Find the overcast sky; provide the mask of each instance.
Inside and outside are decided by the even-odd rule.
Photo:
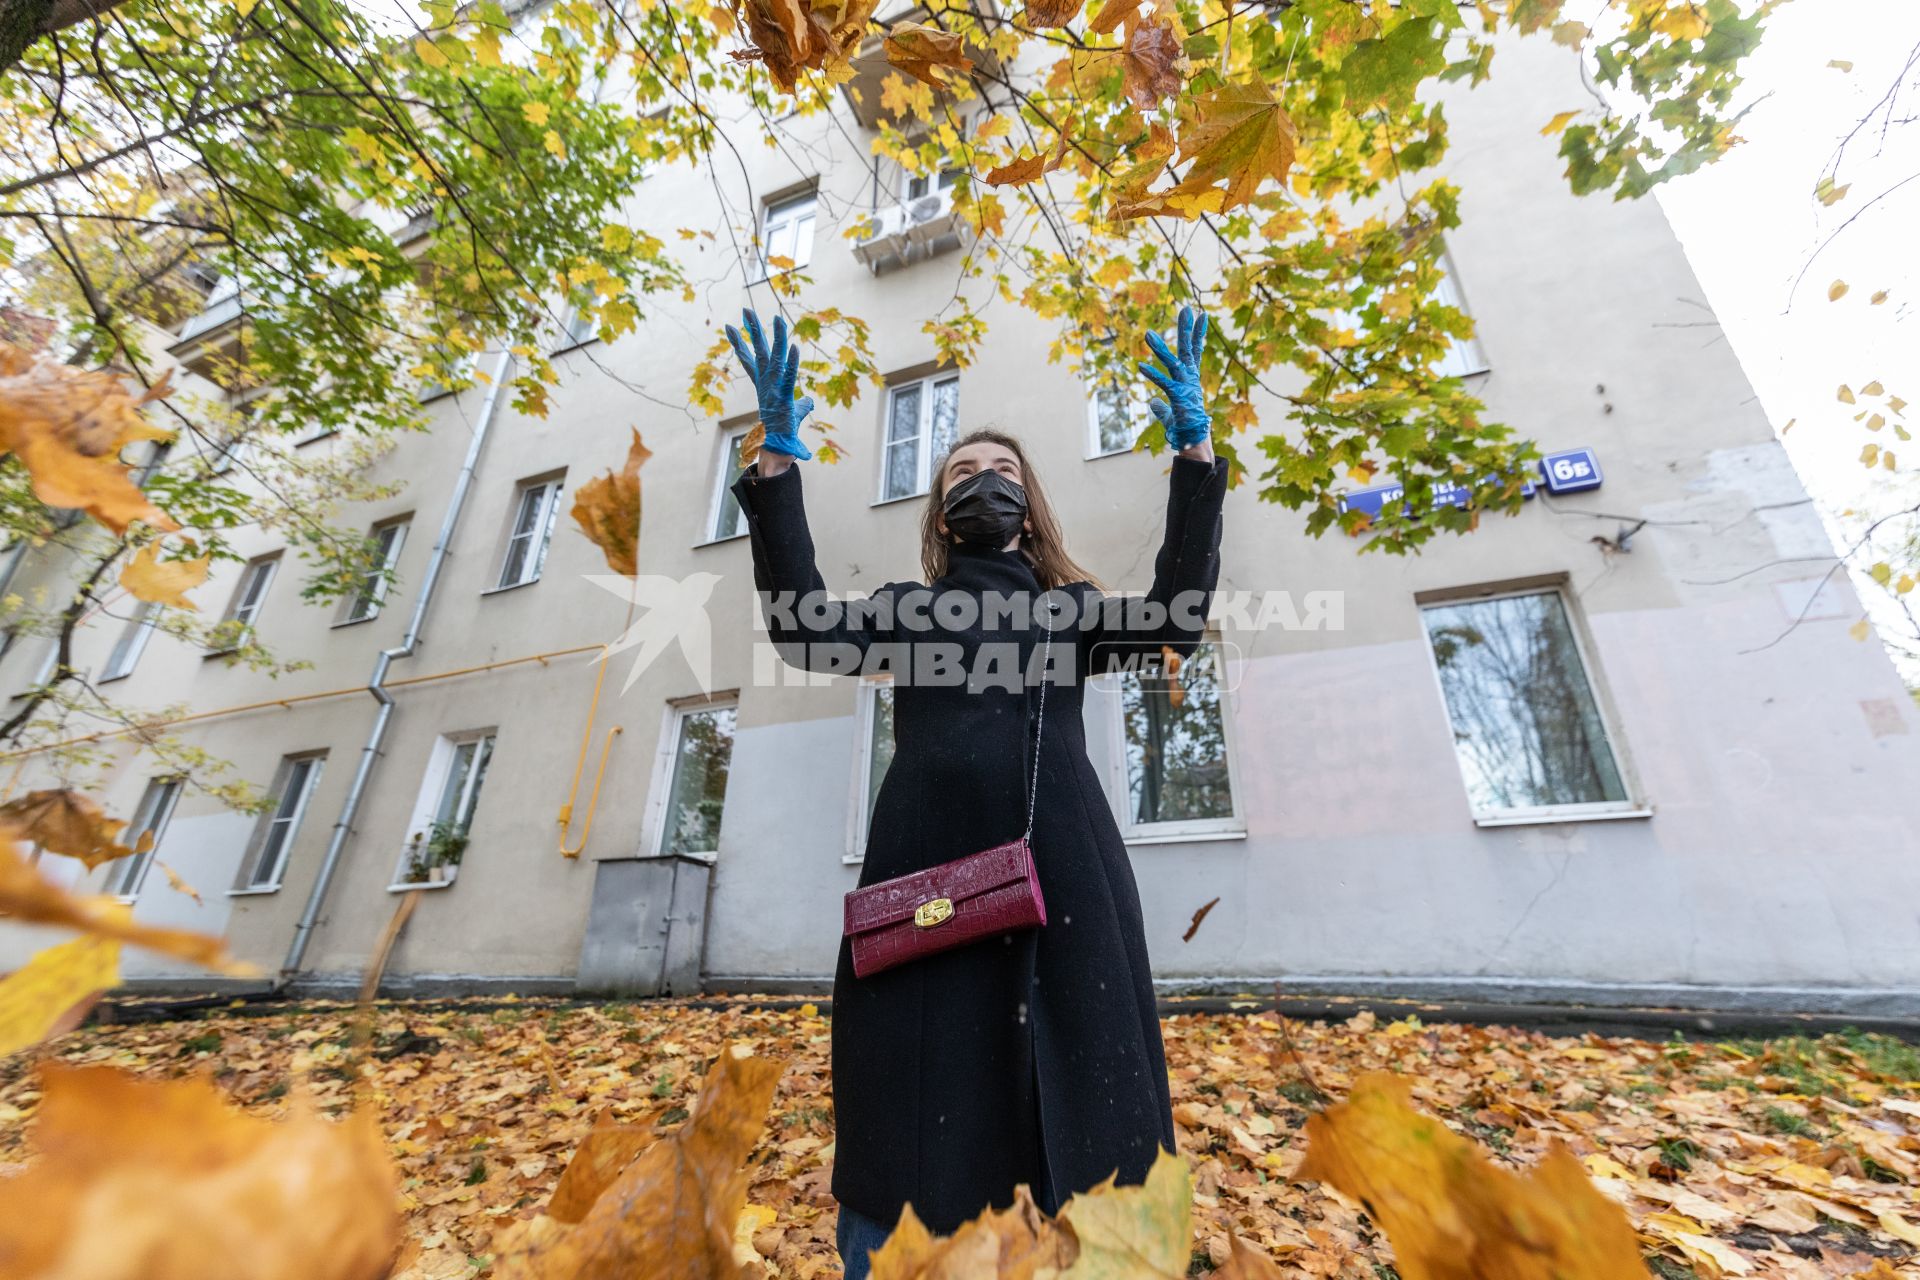
[[[1920,122],[1863,130],[1847,146],[1838,176],[1848,194],[1828,207],[1814,194],[1842,139],[1898,83],[1895,117],[1920,114],[1920,75],[1901,71],[1920,40],[1920,3],[1915,0],[1796,0],[1779,9],[1750,64],[1744,99],[1759,101],[1737,130],[1746,142],[1714,166],[1660,189],[1660,197],[1719,318],[1723,337],[1703,328],[1699,341],[1731,340],[1777,431],[1793,420],[1784,441],[1810,487],[1825,503],[1851,504],[1875,488],[1859,461],[1863,442],[1876,441],[1902,452],[1901,470],[1920,468],[1920,439],[1903,446],[1886,430],[1870,435],[1851,419],[1868,401],[1849,407],[1835,398],[1843,382],[1856,391],[1875,380],[1915,403],[1908,415],[1920,435],[1920,255],[1915,248],[1920,211]],[[1836,279],[1850,286],[1839,302],[1827,300]],[[1909,177],[1917,179],[1870,205],[1871,200]],[[1869,301],[1881,289],[1889,293],[1881,306]],[[1828,65],[1850,61],[1850,71]]]

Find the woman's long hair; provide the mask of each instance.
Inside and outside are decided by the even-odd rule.
[[[952,539],[941,532],[940,521],[946,489],[946,464],[953,451],[978,443],[994,443],[1007,449],[1017,458],[1028,503],[1028,519],[1032,529],[1023,532],[1019,544],[1044,591],[1082,580],[1100,586],[1096,578],[1067,555],[1065,538],[1031,462],[1017,439],[995,429],[979,429],[962,436],[936,463],[922,523],[922,567],[929,585],[948,574]]]

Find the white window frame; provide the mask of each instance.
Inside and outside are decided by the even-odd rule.
[[[228,890],[229,896],[248,896],[276,893],[281,887],[292,850],[299,837],[308,806],[321,778],[327,755],[325,751],[293,753],[284,756],[276,772],[273,808],[261,815],[242,868],[247,881]],[[277,832],[285,833],[271,856],[268,850]],[[306,766],[296,781],[295,774]],[[271,872],[264,879],[262,870]]]
[[[243,628],[231,643],[221,644],[209,651],[209,657],[232,653],[247,643],[254,633],[279,563],[280,552],[250,559],[246,564],[222,618],[223,623],[238,621],[243,622]],[[251,590],[255,582],[259,582],[257,595]]]
[[[816,240],[818,196],[816,189],[809,188],[766,203],[762,210],[758,259],[762,278],[808,267]],[[775,257],[787,257],[793,262],[790,268],[773,266],[769,260]]]
[[[488,591],[504,591],[534,584],[541,579],[559,509],[559,501],[564,491],[565,473],[554,473],[522,481],[516,485],[495,585]],[[522,567],[521,576],[511,581],[507,577],[516,545],[524,539],[537,540],[537,545]],[[518,533],[529,496],[540,493],[532,530],[525,534]]]
[[[368,537],[371,542],[391,531],[393,536],[378,564],[364,576],[359,587],[344,600],[341,615],[334,625],[340,627],[371,621],[380,615],[390,583],[390,576],[403,549],[413,519],[411,514],[380,521],[371,527]]]
[[[876,486],[875,506],[925,496],[930,488],[934,455],[932,432],[935,394],[940,385],[955,384],[958,397],[959,371],[947,370],[889,384],[882,405]],[[921,392],[916,438],[918,445],[916,487],[909,493],[891,494],[887,492],[889,451],[897,442],[890,440],[895,399],[904,392],[917,388]],[[965,433],[960,428],[956,406],[956,439]]]
[[[154,629],[159,621],[162,605],[149,601],[139,601],[136,609],[117,638],[99,679],[100,684],[123,679],[132,675]]]
[[[1133,439],[1124,447],[1116,449],[1105,448],[1101,443],[1099,394],[1103,386],[1090,371],[1086,382],[1087,426],[1086,459],[1091,460],[1131,453],[1152,419],[1148,395],[1137,379],[1129,379],[1123,383],[1109,382],[1104,386],[1116,390],[1124,390],[1127,396],[1128,416],[1133,429]]]
[[[1477,827],[1493,827],[1646,818],[1653,814],[1639,798],[1640,791],[1610,706],[1610,699],[1593,658],[1583,619],[1562,584],[1537,584],[1481,593],[1447,593],[1418,600],[1420,636],[1448,732],[1448,748],[1461,779],[1463,793]],[[1482,811],[1475,803],[1453,739],[1454,721],[1424,615],[1429,608],[1452,607],[1534,595],[1554,595],[1559,598],[1581,668],[1626,798],[1622,800],[1563,805],[1531,806]]]
[[[871,772],[879,701],[882,691],[895,692],[894,682],[890,678],[882,676],[863,679],[856,684],[856,743],[854,767],[850,791],[847,852],[842,856],[842,863],[853,865],[863,863],[868,832],[868,814],[873,795]]]
[[[27,685],[10,695],[10,700],[21,700],[30,696],[33,691],[46,685],[53,675],[57,663],[59,651],[59,643],[56,637],[51,641],[32,678]]]
[[[130,854],[107,864],[109,891],[124,902],[130,903],[136,900],[155,860],[184,786],[184,779],[178,776],[158,776],[150,779],[124,835],[129,847],[136,846],[147,832],[152,832],[152,843],[145,852]]]
[[[497,726],[439,735],[435,741],[388,887],[389,892],[447,889],[457,881],[461,866],[448,868],[449,874],[441,881],[407,882],[405,876],[417,842],[424,842],[436,818],[460,748],[472,744],[478,756],[482,743],[492,743],[487,749],[489,769],[498,749]],[[482,780],[478,770],[469,773],[455,810],[472,807],[466,829],[470,848]]]
[[[599,340],[599,319],[579,304],[569,304],[561,327],[559,339],[551,354],[557,355],[566,353]]]
[[[757,419],[723,429],[718,433],[713,487],[706,519],[704,544],[726,542],[748,535],[746,513],[734,504],[736,527],[732,533],[722,533],[719,528],[722,517],[727,511],[727,504],[734,501],[730,492],[733,479],[731,463],[735,457],[736,442],[743,441],[756,423]]]
[[[946,196],[957,183],[958,178],[964,170],[959,168],[949,168],[932,174],[905,172],[902,199],[909,203],[931,195]],[[916,192],[914,188],[918,183],[924,188]]]
[[[1213,650],[1219,694],[1219,705],[1232,811],[1228,817],[1141,823],[1135,820],[1127,753],[1123,675],[1099,675],[1111,695],[1113,711],[1109,718],[1109,755],[1114,798],[1123,838],[1129,844],[1181,843],[1245,838],[1246,828],[1240,770],[1238,736],[1231,704],[1231,685],[1226,668],[1227,659],[1221,638],[1209,632],[1202,642]]]
[[[1491,372],[1491,366],[1479,338],[1477,322],[1473,336],[1463,339],[1453,339],[1446,353],[1435,364],[1436,371],[1444,376],[1464,378]],[[1473,313],[1468,304],[1450,253],[1443,247],[1439,260],[1441,279],[1433,295],[1434,300],[1457,309],[1472,319]]]
[[[735,746],[738,741],[738,693],[728,692],[672,701],[666,707],[648,791],[649,800],[643,828],[645,843],[639,856],[652,858],[681,857],[712,864],[717,861],[718,850],[670,854],[665,851],[670,796],[678,757],[683,723],[690,716],[704,712],[731,709],[736,713]],[[731,755],[729,761],[729,793],[734,783]]]

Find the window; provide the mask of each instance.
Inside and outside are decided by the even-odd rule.
[[[886,439],[882,452],[881,502],[927,493],[933,463],[950,449],[958,436],[958,374],[898,384],[890,389],[887,405]]]
[[[151,864],[181,791],[182,783],[178,777],[151,779],[123,837],[129,846],[138,849],[145,842],[145,851],[128,855],[110,864],[109,881],[113,893],[125,898],[136,896]]]
[[[451,884],[456,878],[467,847],[476,809],[494,750],[495,734],[490,730],[443,737],[437,743],[391,889],[407,889]]]
[[[1202,643],[1174,674],[1129,673],[1120,677],[1120,755],[1125,771],[1126,835],[1131,836],[1197,835],[1238,830],[1231,773],[1227,727],[1222,705],[1220,659],[1215,643]]]
[[[734,706],[705,703],[672,709],[666,740],[672,755],[663,762],[666,785],[658,851],[662,855],[687,854],[710,857],[717,853],[736,722]]]
[[[159,618],[160,606],[151,602],[141,601],[128,619],[115,644],[101,677],[102,682],[125,678],[132,673]]]
[[[708,531],[709,541],[720,541],[740,536],[746,532],[744,515],[730,488],[745,470],[740,457],[745,438],[751,431],[753,424],[749,423],[724,432],[721,438]]]
[[[810,192],[768,205],[764,213],[761,238],[761,256],[765,275],[806,266],[810,260],[816,217],[816,194]]]
[[[894,718],[894,687],[890,681],[864,681],[859,687],[860,748],[856,765],[855,808],[852,817],[849,861],[861,861],[881,786],[893,760],[895,749]]]
[[[1088,458],[1098,458],[1131,450],[1150,418],[1146,392],[1136,384],[1106,381],[1091,385],[1088,402]]]
[[[1452,730],[1458,760],[1476,819],[1497,822],[1630,811],[1631,807],[1622,772],[1612,747],[1565,601],[1557,589],[1423,606],[1422,616]]]
[[[956,168],[941,171],[935,175],[915,174],[909,176],[906,186],[906,198],[911,201],[930,194],[944,193],[953,186],[962,170]]]
[[[558,511],[562,480],[559,476],[546,479],[524,482],[518,487],[514,509],[514,515],[496,589],[504,589],[531,583],[539,580]]]
[[[339,625],[370,620],[378,615],[410,525],[410,517],[402,517],[375,525],[369,537],[369,567],[358,588],[347,601]]]
[[[326,753],[284,756],[274,780],[271,807],[260,819],[233,890],[237,893],[274,891],[280,887],[288,856],[296,838],[309,801],[318,783]]]
[[[597,340],[600,322],[591,312],[581,305],[573,305],[568,310],[560,339],[555,348],[555,355]]]
[[[23,699],[47,685],[55,676],[59,653],[59,644],[57,639],[50,643],[34,675],[27,685],[11,695],[12,699]],[[8,647],[11,648],[13,633],[10,629]]]
[[[1447,351],[1436,364],[1436,370],[1444,377],[1465,377],[1490,372],[1490,365],[1477,336],[1453,340]],[[1435,301],[1457,309],[1471,316],[1458,284],[1455,270],[1449,255],[1443,251],[1439,264],[1443,274],[1433,296]]]
[[[277,566],[278,552],[271,556],[256,558],[246,565],[223,620],[223,624],[211,650],[213,654],[232,652],[243,644],[251,634]]]

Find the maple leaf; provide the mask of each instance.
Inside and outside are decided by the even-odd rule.
[[[21,922],[70,928],[154,950],[235,976],[253,976],[257,970],[231,958],[222,939],[194,932],[142,925],[127,919],[122,904],[110,898],[80,898],[42,878],[20,855],[10,839],[0,838],[0,911],[14,915]]]
[[[1193,119],[1179,138],[1180,160],[1193,162],[1184,180],[1169,195],[1190,196],[1203,193],[1224,179],[1222,208],[1229,209],[1251,202],[1264,179],[1283,181],[1294,159],[1297,137],[1292,121],[1263,82],[1231,82],[1198,98]]]
[[[660,1139],[649,1123],[623,1125],[615,1122],[611,1108],[602,1111],[564,1170],[551,1196],[546,1213],[557,1221],[570,1224],[582,1221],[599,1197],[636,1156]]]
[[[211,554],[188,560],[159,561],[159,543],[151,541],[137,551],[119,576],[120,585],[140,600],[193,611],[198,607],[183,594],[205,582],[211,562]]]
[[[690,1119],[632,1160],[573,1224],[548,1214],[514,1225],[501,1241],[493,1273],[497,1280],[621,1280],[634,1276],[762,1276],[757,1262],[742,1262],[735,1253],[735,1226],[744,1205],[748,1175],[742,1166],[764,1127],[767,1109],[782,1068],[779,1062],[753,1055],[744,1045],[733,1045],[719,1055],[710,1069]]]
[[[119,460],[120,449],[139,440],[169,440],[172,434],[151,426],[140,412],[140,406],[169,394],[167,378],[136,398],[113,373],[84,371],[0,341],[0,452],[13,452],[30,473],[36,498],[50,507],[84,510],[118,534],[136,520],[166,532],[180,526],[156,507],[130,478],[131,468]]]
[[[1557,1142],[1546,1158],[1524,1178],[1490,1163],[1474,1144],[1413,1108],[1408,1083],[1390,1074],[1372,1071],[1356,1080],[1347,1100],[1309,1118],[1307,1156],[1297,1176],[1323,1182],[1362,1202],[1393,1244],[1397,1269],[1406,1280],[1470,1280],[1479,1276],[1510,1280],[1646,1280],[1633,1230],[1621,1209],[1594,1189],[1576,1158]]]
[[[608,564],[616,573],[631,576],[637,573],[637,556],[642,507],[640,468],[652,456],[635,428],[625,465],[617,472],[610,471],[588,482],[578,490],[571,513],[587,537],[602,550]]]
[[[1192,1247],[1191,1215],[1192,1189],[1185,1158],[1161,1149],[1141,1186],[1117,1187],[1114,1175],[1091,1190],[1071,1197],[1057,1216],[1071,1228],[1080,1250],[1061,1280],[1098,1280],[1102,1277],[1185,1276]]]
[[[1027,184],[1057,169],[1063,161],[1069,146],[1068,136],[1063,132],[1059,136],[1051,152],[1037,152],[1029,156],[1023,156],[990,170],[983,179],[989,186],[1015,186]]]
[[[1123,91],[1128,99],[1143,110],[1150,110],[1161,101],[1178,93],[1183,85],[1185,61],[1180,41],[1172,26],[1152,22],[1135,25],[1128,33],[1123,56]]]
[[[919,23],[898,23],[885,37],[884,48],[888,62],[897,69],[942,91],[948,86],[941,67],[963,74],[971,71],[974,64],[965,51],[965,42],[960,34]]]
[[[1410,103],[1421,81],[1445,68],[1445,37],[1435,33],[1433,20],[1423,15],[1411,15],[1380,37],[1360,42],[1349,51],[1340,66],[1347,106],[1356,112],[1379,104],[1400,108]]]
[[[1090,33],[1109,34],[1118,29],[1124,21],[1134,16],[1139,10],[1142,0],[1106,0],[1101,9],[1087,25]]]
[[[114,939],[83,937],[36,952],[26,964],[0,981],[0,1058],[63,1033],[81,1022],[102,993],[118,985],[120,943]]]
[[[0,821],[20,838],[37,844],[45,851],[81,860],[90,871],[107,862],[151,849],[153,841],[152,833],[143,833],[135,847],[119,843],[119,835],[128,825],[126,820],[109,818],[96,802],[81,793],[59,789],[35,790],[0,806]]]
[[[231,1107],[206,1079],[146,1081],[115,1068],[46,1066],[42,1073],[43,1095],[30,1136],[35,1158],[22,1173],[0,1181],[0,1273],[16,1280],[377,1280],[386,1275],[400,1241],[397,1177],[376,1122],[364,1112],[334,1124],[303,1104],[281,1122],[251,1117]]]

